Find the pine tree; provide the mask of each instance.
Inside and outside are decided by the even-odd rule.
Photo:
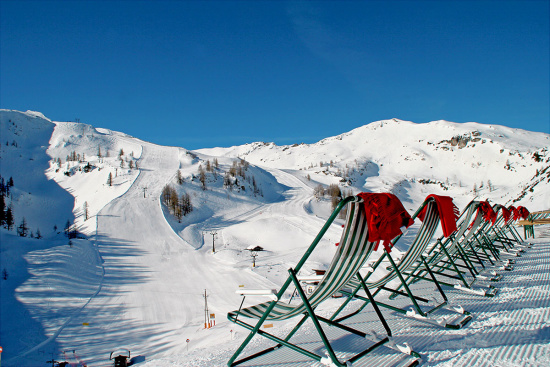
[[[109,186],[112,186],[112,178],[113,180],[112,176],[112,173],[109,173],[107,183]]]
[[[0,177],[0,196],[5,196],[6,194],[6,187],[5,182],[3,177]]]
[[[17,234],[22,237],[26,237],[28,235],[28,231],[29,229],[27,225],[26,219],[23,217],[21,222],[19,226],[17,228]]]
[[[124,154],[124,152],[122,148],[121,148],[119,152],[119,157],[123,156]]]
[[[36,238],[39,239],[43,238],[42,237],[41,233],[39,228],[37,228],[36,234]]]
[[[5,200],[3,195],[0,195],[0,226],[5,224],[6,218],[5,204]]]
[[[13,228],[14,223],[14,219],[13,212],[11,207],[10,205],[6,211],[6,219],[5,217],[6,225],[7,229],[10,230]]]
[[[230,172],[226,172],[224,176],[224,187],[229,188],[232,192],[233,187],[232,174],[231,176]]]
[[[70,238],[70,234],[71,224],[70,220],[67,220],[67,221],[64,228],[65,235]]]
[[[97,154],[98,158],[102,158],[101,146],[98,145],[98,149]]]
[[[182,206],[180,205],[179,200],[176,200],[174,207],[174,215],[180,224],[183,216],[184,215],[183,212]]]
[[[180,203],[182,210],[183,215],[186,215],[193,211],[193,207],[191,201],[190,195],[188,193],[184,192],[181,196]]]

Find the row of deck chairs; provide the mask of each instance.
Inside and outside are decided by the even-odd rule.
[[[411,366],[420,363],[421,356],[405,344],[397,344],[392,337],[392,331],[381,311],[383,307],[401,315],[444,327],[458,329],[467,324],[473,316],[461,307],[450,303],[445,291],[448,287],[485,297],[493,297],[498,290],[493,284],[501,278],[501,272],[513,269],[514,259],[528,247],[512,225],[513,221],[529,214],[525,208],[506,208],[500,205],[491,206],[488,202],[471,201],[460,215],[449,197],[429,195],[412,217],[406,212],[398,198],[391,194],[361,194],[344,199],[337,207],[296,266],[288,270],[289,276],[279,290],[238,290],[244,299],[239,309],[228,313],[227,319],[251,331],[228,362],[228,366],[235,366],[267,354],[283,347],[288,348],[324,365],[335,366],[350,366],[379,347],[387,347],[406,354]],[[340,241],[333,258],[324,275],[316,277],[299,276],[305,263],[342,210],[347,212]],[[327,325],[371,341],[370,346],[352,356],[341,359],[324,331]],[[323,345],[324,356],[292,341],[292,338],[309,319]],[[368,310],[373,309],[385,335],[369,330],[359,330],[346,320]],[[286,336],[280,337],[261,328],[265,321],[296,319],[295,325]],[[396,257],[392,249],[397,242],[404,239],[403,233],[418,218],[422,222],[410,244],[401,256]],[[255,336],[265,337],[275,343],[272,347],[237,359]],[[335,295],[344,295],[344,301],[331,317],[322,316],[316,310],[319,305]],[[243,308],[246,295],[263,295],[271,297],[269,301]],[[436,290],[429,297],[416,291],[419,284],[432,286]],[[316,281],[316,287],[309,295],[304,288],[304,281]],[[283,300],[293,287],[297,295],[293,303]],[[435,239],[435,233],[441,222],[443,235]],[[375,251],[382,241],[383,251]]]

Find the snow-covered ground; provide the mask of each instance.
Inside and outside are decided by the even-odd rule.
[[[1,280],[0,342],[4,366],[40,366],[52,358],[93,366],[110,366],[109,353],[121,347],[129,349],[140,366],[224,366],[246,332],[225,320],[227,312],[238,308],[241,298],[234,292],[239,287],[277,289],[331,213],[329,198],[314,199],[313,190],[318,185],[336,184],[355,193],[361,191],[393,191],[412,213],[429,192],[454,196],[460,207],[476,196],[505,204],[525,205],[532,210],[550,209],[550,142],[549,135],[480,124],[455,124],[443,121],[420,125],[397,120],[374,123],[315,144],[280,147],[262,143],[189,152],[182,148],[158,146],[120,133],[79,123],[52,122],[39,113],[2,110],[0,116],[2,137],[1,176],[15,181],[8,203],[14,208],[16,227],[24,216],[34,233],[39,228],[43,238],[18,237],[15,231],[0,229],[0,268],[9,275]],[[442,330],[388,314],[400,337],[422,354],[425,365],[550,365],[549,268],[550,235],[545,227],[537,230],[536,245],[499,284],[501,291],[494,300],[452,294],[474,312],[475,319],[467,328],[456,331]],[[305,270],[327,267],[340,236],[338,222],[330,229]],[[189,193],[194,210],[178,220],[163,203],[162,194],[165,185],[171,185],[179,195]],[[81,235],[70,240],[62,234],[66,222],[74,223]],[[209,316],[214,313],[215,327],[204,329],[206,291]],[[249,248],[262,246],[253,269]],[[324,306],[329,311],[338,301],[333,299]],[[203,189],[198,167],[205,171]],[[312,365],[296,358],[296,365]],[[183,182],[176,182],[179,170]],[[283,323],[277,329],[289,327]]]

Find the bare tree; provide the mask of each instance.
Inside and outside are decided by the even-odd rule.
[[[199,179],[201,183],[203,191],[207,189],[206,184],[206,175],[204,170],[202,167],[202,165],[199,165],[198,171],[199,175]]]
[[[313,193],[315,198],[320,199],[324,196],[324,192],[325,192],[324,188],[322,184],[318,184],[314,189]]]
[[[180,185],[182,185],[184,181],[184,179],[182,175],[180,170],[178,168],[177,173],[177,183]]]

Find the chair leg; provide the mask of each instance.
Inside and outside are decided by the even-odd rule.
[[[274,346],[246,357],[239,360],[235,361],[237,354],[228,362],[228,366],[235,366],[242,363],[273,351],[277,349],[282,346],[285,346],[291,349],[308,357],[317,361],[320,361],[324,358],[316,354],[289,342],[288,341],[294,333],[309,316],[305,316],[301,321],[288,336],[284,340],[278,337],[262,330],[258,330],[257,334],[262,336],[275,342],[279,344]],[[251,330],[255,327],[240,320],[236,320],[236,324],[244,327],[247,329]],[[246,345],[245,346],[244,341],[238,351],[240,354]]]
[[[365,281],[359,273],[356,274],[356,275],[360,281],[362,285],[362,286],[366,293],[380,321],[383,325],[383,326],[386,331],[387,335],[391,337],[392,335],[391,330],[385,319],[382,314],[380,309],[374,299],[365,282]]]
[[[232,320],[230,314],[228,314],[228,319],[233,322],[239,324],[241,323],[247,325],[247,328],[251,331],[233,355],[228,362],[228,366],[233,366],[233,363],[235,360],[250,341],[258,332],[261,326],[266,319],[269,314],[269,312],[273,309],[277,302],[273,300],[270,305],[256,324],[252,329],[249,325],[243,322],[237,321],[238,315],[237,313],[235,320]]]
[[[326,335],[321,326],[317,317],[314,312],[314,310],[308,300],[302,288],[295,272],[291,267],[289,270],[288,270],[303,303],[323,343],[332,362],[338,366],[345,366],[345,364],[342,364],[338,359]]]

